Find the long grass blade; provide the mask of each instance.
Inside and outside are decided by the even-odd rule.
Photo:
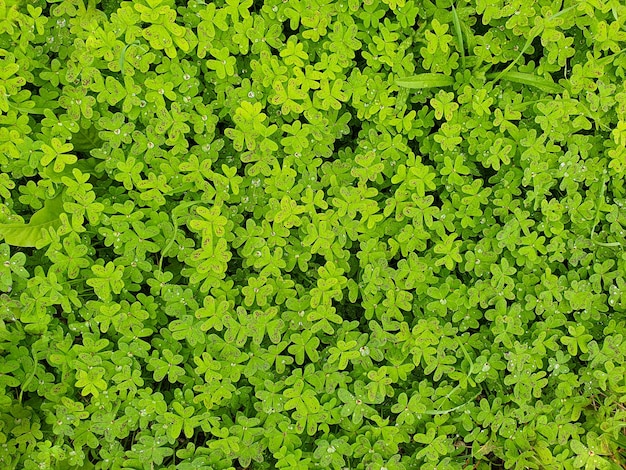
[[[521,84],[535,87],[551,93],[561,93],[565,90],[561,86],[545,78],[533,74],[513,71],[502,72],[497,75],[495,73],[488,75],[488,78],[498,77],[502,79]]]
[[[531,29],[531,30],[528,38],[524,46],[514,61],[509,64],[502,72],[494,78],[494,82],[496,82],[515,65],[528,49],[531,45],[533,40],[541,33],[541,29],[536,26]],[[546,23],[578,7],[575,5],[570,7],[566,8],[547,18],[544,23]]]
[[[411,89],[417,89],[434,88],[450,86],[454,83],[454,79],[450,76],[439,73],[424,73],[411,77],[402,78],[396,80],[396,84],[399,86]]]
[[[466,66],[465,48],[463,36],[460,19],[458,16],[454,3],[452,3],[452,16],[457,42],[460,51],[461,59],[461,63],[464,70]]]

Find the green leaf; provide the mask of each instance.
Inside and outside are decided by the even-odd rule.
[[[500,72],[500,74],[494,74],[494,82],[496,82],[501,78],[515,65],[528,49],[532,44],[533,40],[540,34],[546,23],[548,23],[556,18],[557,18],[572,10],[577,8],[577,4],[572,6],[564,9],[554,14],[542,21],[535,25],[530,31],[528,35],[527,40],[523,47],[517,56],[514,61],[509,64],[504,71]]]
[[[524,85],[529,85],[551,93],[561,93],[565,90],[561,86],[545,78],[533,74],[527,73],[510,71],[510,72],[501,73],[499,78]],[[488,74],[487,78],[492,79],[497,77],[498,73]]]
[[[73,150],[79,152],[88,152],[93,149],[99,147],[102,143],[97,130],[95,126],[92,126],[87,129],[81,127],[72,137],[70,142],[73,146]]]
[[[51,228],[57,229],[61,224],[60,216],[63,211],[62,193],[54,198],[46,201],[43,208],[33,214],[28,223],[6,224],[0,224],[0,235],[4,236],[4,240],[8,245],[23,247],[36,247],[38,243],[45,239],[45,233]]]
[[[429,88],[446,87],[452,85],[454,81],[453,77],[439,73],[424,73],[411,77],[407,77],[396,80],[396,84],[399,86],[412,89],[422,89]]]
[[[466,66],[465,51],[463,36],[460,19],[457,13],[454,3],[453,2],[451,6],[452,10],[452,15],[454,28],[458,46],[460,51],[462,67],[465,68]]]

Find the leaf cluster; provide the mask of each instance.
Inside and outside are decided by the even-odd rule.
[[[626,255],[626,86],[626,7],[614,0],[551,1],[279,0],[39,0],[28,2],[0,1],[0,469],[310,469],[618,469],[626,465]]]

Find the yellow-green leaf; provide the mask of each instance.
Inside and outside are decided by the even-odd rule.
[[[555,93],[562,93],[563,89],[561,86],[545,78],[533,74],[513,71],[508,71],[510,72],[500,73],[500,79],[506,80],[525,85],[530,85],[548,92]],[[495,73],[488,76],[489,79],[494,78],[498,75]]]
[[[61,194],[53,199],[46,201],[43,208],[33,214],[28,223],[0,224],[0,236],[3,236],[6,243],[13,246],[24,247],[36,247],[37,243],[45,237],[44,233],[50,228],[57,228],[61,225],[60,216],[63,211],[63,205],[62,196]]]
[[[441,87],[451,86],[454,82],[454,79],[450,76],[439,73],[422,73],[424,74],[419,74],[412,77],[407,77],[396,80],[396,84],[399,86],[412,89],[419,89]]]

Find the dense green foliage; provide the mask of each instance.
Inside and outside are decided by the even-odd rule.
[[[626,8],[620,0],[155,0],[0,0],[0,468],[5,469],[432,469],[621,469],[626,465],[626,189]]]

